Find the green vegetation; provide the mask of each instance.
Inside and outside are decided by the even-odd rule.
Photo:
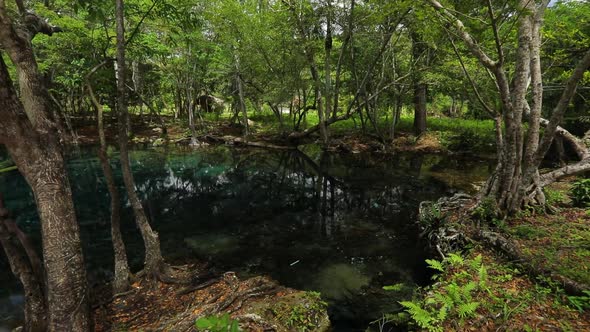
[[[583,179],[578,181],[574,182],[573,186],[572,186],[570,194],[574,205],[580,207],[590,207],[590,179]]]
[[[320,293],[309,291],[304,293],[302,300],[294,305],[291,305],[285,302],[280,302],[272,306],[270,310],[278,321],[286,324],[286,326],[296,331],[300,331],[304,332],[309,331],[313,331],[322,325],[322,321],[328,304],[322,300]]]
[[[493,256],[487,256],[481,248],[475,248],[465,258],[453,253],[443,261],[427,260],[428,265],[439,273],[434,276],[436,283],[418,292],[414,300],[401,302],[405,310],[400,313],[387,315],[384,319],[392,323],[399,323],[407,322],[412,326],[430,331],[461,330],[465,328],[476,329],[491,329],[526,330],[554,326],[567,330],[578,330],[585,327],[586,323],[579,321],[581,318],[577,310],[587,308],[587,297],[568,297],[555,283],[547,287],[531,283],[517,268],[509,266]]]
[[[513,235],[525,255],[529,257],[535,265],[543,267],[584,284],[590,284],[590,217],[585,214],[582,209],[563,209],[559,214],[551,215],[538,215],[525,216],[509,221],[508,232]]]
[[[37,257],[21,260],[20,272],[21,283],[37,290],[25,307],[28,324],[39,329],[88,331],[92,326],[84,259],[76,211],[67,174],[64,147],[81,143],[101,144],[101,162],[110,197],[115,261],[113,294],[129,290],[129,262],[119,224],[122,197],[126,197],[144,241],[144,274],[170,281],[170,272],[160,248],[160,239],[150,225],[159,214],[144,211],[144,203],[137,191],[129,161],[128,141],[159,147],[177,143],[199,148],[213,142],[285,149],[315,143],[317,151],[442,152],[495,155],[497,163],[486,183],[479,185],[483,196],[470,211],[479,229],[491,226],[514,237],[520,248],[534,263],[588,285],[589,232],[588,211],[565,208],[559,215],[540,215],[552,206],[564,207],[568,201],[562,194],[545,188],[555,182],[590,171],[590,154],[583,140],[590,138],[587,104],[590,99],[590,7],[586,1],[429,1],[243,0],[133,0],[97,1],[75,0],[0,1],[0,140],[32,189],[40,215],[44,265]],[[501,319],[492,314],[498,299],[516,295],[488,287],[494,281],[481,272],[492,268],[503,281],[506,276],[493,260],[484,266],[480,255],[467,260],[451,255],[443,262],[428,261],[443,276],[424,302],[402,302],[419,327],[437,331],[451,320],[468,325],[485,317],[504,325],[521,307],[503,304]],[[324,295],[343,301],[372,282],[351,267],[329,265],[317,279],[336,288]],[[230,252],[238,246],[232,236],[190,238],[185,243],[201,254]],[[111,162],[105,146],[116,138],[127,195],[117,193]],[[304,307],[295,307],[286,314],[276,314],[298,329],[309,330],[317,317],[309,318]],[[574,182],[569,197],[581,209],[590,207],[590,179]],[[435,209],[425,212],[425,229],[452,222]],[[213,330],[229,317],[201,320]],[[549,155],[557,155],[556,169],[543,169]],[[587,297],[579,296],[571,301],[578,309],[587,306]],[[7,242],[15,253],[33,245]],[[17,169],[3,164],[0,174]],[[532,305],[534,301],[518,297],[513,299]],[[477,274],[476,281],[467,281],[468,274]],[[526,330],[536,327],[525,324],[517,327]],[[201,170],[222,173],[222,168]]]
[[[237,332],[241,331],[238,321],[234,320],[230,318],[229,314],[225,314],[220,316],[212,316],[204,317],[197,319],[195,323],[195,327],[200,331],[215,332]]]
[[[467,278],[454,278],[447,284],[443,286],[439,286],[439,290],[426,296],[423,303],[419,302],[406,301],[400,302],[409,314],[412,320],[420,327],[432,331],[443,331],[441,323],[447,319],[458,320],[459,324],[463,324],[466,318],[474,317],[477,309],[481,304],[474,300],[474,293],[485,288],[487,280],[487,271],[484,265],[482,265],[482,256],[477,256],[474,260],[470,262],[468,269],[465,274],[465,277],[475,275],[479,278],[467,282]],[[441,273],[445,273],[445,267],[448,266],[458,268],[464,267],[465,263],[464,259],[460,255],[452,254],[442,262],[434,260],[427,260],[429,267]],[[440,275],[436,275],[434,280],[439,279]]]

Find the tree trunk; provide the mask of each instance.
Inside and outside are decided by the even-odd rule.
[[[554,109],[551,117],[546,123],[543,137],[540,133],[540,125],[545,122],[541,117],[543,95],[540,54],[543,14],[550,0],[544,0],[539,3],[526,0],[520,0],[516,9],[524,13],[518,17],[518,45],[512,81],[510,83],[504,64],[505,59],[501,41],[498,36],[495,14],[490,1],[488,7],[489,15],[495,38],[498,57],[497,61],[492,60],[469,33],[462,22],[450,11],[435,0],[429,0],[432,7],[446,20],[455,27],[457,33],[480,63],[493,73],[502,105],[502,121],[504,125],[504,136],[499,121],[497,121],[498,148],[499,154],[498,166],[485,187],[481,195],[494,198],[501,215],[514,214],[524,207],[535,204],[545,205],[545,198],[541,188],[565,176],[576,174],[590,169],[590,151],[583,149],[577,140],[571,140],[571,136],[564,133],[560,134],[563,138],[568,138],[573,142],[581,161],[544,174],[540,174],[539,167],[556,135],[560,130],[559,126],[574,94],[578,83],[590,65],[590,49],[588,49],[566,83],[558,104]],[[529,117],[528,132],[524,135],[523,122]],[[530,106],[527,97],[530,83],[531,91]]]
[[[412,40],[412,50],[413,60],[419,67],[417,72],[414,76],[414,116],[413,129],[416,136],[420,135],[426,131],[426,118],[427,86],[423,79],[422,75],[419,71],[419,69],[426,66],[426,54],[427,49],[424,45],[424,43],[418,33],[414,32],[411,34]]]
[[[245,104],[245,100],[244,96],[242,80],[240,70],[240,63],[239,58],[237,54],[234,55],[236,74],[236,81],[238,92],[238,96],[239,100],[238,103],[239,110],[242,115],[242,120],[244,128],[243,136],[247,138],[250,134],[247,112]]]
[[[164,264],[163,258],[161,254],[159,237],[157,233],[152,230],[142,205],[136,192],[134,180],[131,170],[128,149],[128,140],[127,125],[128,114],[127,110],[126,89],[125,41],[124,32],[124,7],[123,0],[116,0],[117,45],[117,97],[118,116],[120,159],[123,177],[129,200],[135,216],[136,223],[141,233],[144,242],[145,250],[144,270],[147,275],[154,276],[159,276]]]
[[[120,228],[120,211],[121,209],[119,192],[116,186],[114,175],[107,154],[107,148],[106,139],[104,131],[103,114],[103,108],[96,98],[91,85],[87,83],[88,90],[91,100],[97,111],[97,121],[100,144],[98,154],[111,200],[110,204],[111,212],[110,220],[111,222],[111,235],[113,244],[114,256],[114,278],[112,284],[112,290],[113,294],[125,292],[130,286],[130,278],[131,274],[129,269],[126,251]]]
[[[36,202],[41,224],[44,264],[47,282],[48,331],[90,331],[89,307],[86,274],[78,225],[75,214],[71,191],[56,125],[51,113],[46,107],[51,103],[39,72],[30,41],[35,34],[30,31],[17,31],[6,11],[4,2],[0,2],[0,42],[17,69],[21,101],[17,96],[5,64],[0,55],[0,137],[0,143],[5,144],[13,160],[31,187]]]
[[[35,252],[35,258],[31,257],[26,249],[27,244],[20,239],[24,235],[12,220],[9,219],[9,212],[5,209],[2,196],[0,193],[0,243],[4,250],[13,274],[17,277],[23,286],[25,297],[25,305],[24,310],[25,316],[24,331],[29,332],[41,332],[47,330],[47,309],[44,291],[43,276],[42,271],[35,271],[35,265],[41,262],[32,262],[38,259]]]
[[[325,67],[324,71],[325,81],[325,108],[323,112],[320,111],[320,121],[323,123],[321,132],[323,144],[327,146],[329,142],[329,137],[328,128],[325,123],[325,121],[330,115],[332,113],[332,118],[336,118],[336,111],[332,112],[332,86],[331,76],[332,72],[331,65],[332,37],[331,14],[332,8],[331,1],[328,0],[327,7],[328,7],[328,11],[326,19],[327,21],[327,30],[325,40]]]
[[[426,84],[422,83],[418,83],[414,85],[414,119],[413,126],[414,132],[416,136],[420,135],[426,131],[426,112],[427,114],[426,105],[426,94],[427,88]]]

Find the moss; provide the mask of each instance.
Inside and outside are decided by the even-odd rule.
[[[261,301],[256,303],[250,312],[254,312],[265,320],[273,323],[277,331],[328,331],[330,327],[330,321],[327,312],[327,303],[322,300],[320,294],[316,292],[310,292],[298,291],[273,299],[275,301]]]

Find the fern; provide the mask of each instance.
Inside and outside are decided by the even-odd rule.
[[[444,307],[445,306],[450,308],[454,306],[454,302],[455,303],[451,297],[444,294],[439,293],[435,293],[434,296],[435,297],[431,300],[435,303],[442,303]]]
[[[460,302],[461,300],[461,290],[459,286],[457,284],[453,283],[444,288],[448,291],[447,292],[449,297],[456,303]]]
[[[478,270],[482,265],[482,257],[480,253],[479,255],[474,258],[470,263],[470,266],[472,270]]]
[[[444,272],[444,268],[441,262],[436,260],[427,259],[426,262],[427,263],[429,268],[442,272]]]
[[[446,304],[444,305],[443,305],[439,311],[437,316],[437,320],[442,322],[443,321],[447,318],[450,306],[447,306]]]
[[[452,253],[447,257],[446,261],[447,260],[451,266],[459,266],[463,265],[464,261],[463,257],[460,256],[460,255],[453,253]]]
[[[465,318],[474,316],[474,315],[476,311],[479,306],[479,302],[467,302],[469,303],[464,303],[460,304],[457,308],[457,313],[459,317],[463,319]]]
[[[421,327],[426,328],[430,327],[434,319],[429,311],[425,310],[419,305],[413,302],[407,301],[403,301],[399,303],[405,307],[416,323]]]
[[[463,287],[463,289],[464,295],[467,300],[470,300],[471,298],[471,292],[477,289],[478,285],[476,282],[472,281],[471,281]]]
[[[486,267],[483,265],[481,265],[478,270],[479,282],[479,287],[483,289],[486,288],[486,283],[488,275]]]

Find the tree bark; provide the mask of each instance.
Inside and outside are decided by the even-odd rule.
[[[427,63],[427,47],[424,46],[424,43],[418,33],[414,32],[411,34],[412,40],[412,49],[413,61],[417,64],[419,68],[415,69],[414,80],[414,114],[413,129],[416,136],[423,134],[426,130],[426,123],[427,109],[426,105],[427,101],[427,86],[423,79],[423,76],[420,72],[420,68],[426,67]]]
[[[39,259],[34,252],[35,259],[31,257],[27,248],[27,244],[20,239],[24,234],[17,228],[15,222],[10,220],[8,211],[5,209],[2,196],[0,193],[0,243],[4,250],[13,274],[17,277],[23,286],[25,294],[25,305],[24,310],[25,316],[24,331],[29,332],[41,332],[47,330],[47,307],[44,293],[43,274],[36,270],[35,266],[41,262],[33,262]]]
[[[147,275],[158,277],[164,265],[164,261],[161,254],[159,236],[151,227],[148,220],[142,205],[136,192],[134,179],[131,170],[128,149],[128,141],[127,124],[128,114],[127,110],[126,89],[125,41],[124,22],[124,5],[123,0],[116,0],[117,50],[117,99],[119,136],[120,160],[123,177],[129,200],[135,216],[136,223],[141,233],[144,243],[145,249],[144,270]]]
[[[426,84],[422,83],[418,83],[414,85],[414,119],[413,126],[414,132],[416,136],[423,134],[426,130],[426,102],[427,88]]]
[[[110,203],[111,213],[110,217],[111,225],[111,235],[114,253],[114,278],[112,284],[112,290],[113,294],[125,292],[130,286],[130,278],[131,274],[129,269],[126,251],[120,228],[120,213],[121,209],[119,192],[116,186],[113,170],[110,164],[107,154],[107,147],[103,119],[103,107],[97,99],[90,84],[87,82],[87,86],[90,98],[97,111],[97,122],[100,144],[98,154],[111,200]]]
[[[89,331],[90,327],[87,281],[78,225],[76,219],[70,186],[55,121],[47,107],[51,103],[39,72],[32,48],[31,39],[35,32],[17,29],[8,15],[3,0],[0,4],[0,43],[17,69],[21,101],[17,96],[5,63],[0,57],[0,134],[0,142],[5,144],[13,160],[31,187],[34,195],[41,223],[44,264],[47,278],[48,331]],[[52,30],[40,31],[50,34]]]

